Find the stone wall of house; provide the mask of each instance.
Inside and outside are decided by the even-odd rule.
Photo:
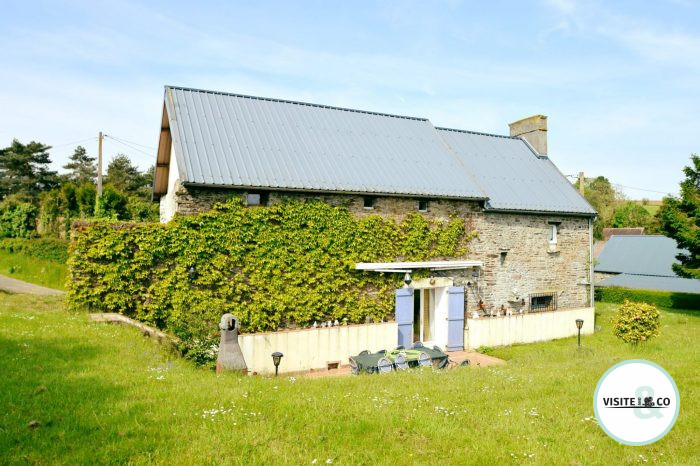
[[[571,216],[513,213],[485,212],[478,201],[448,200],[430,200],[426,214],[430,218],[448,220],[452,215],[465,218],[468,231],[476,231],[479,235],[471,242],[468,258],[483,261],[483,270],[443,271],[434,275],[453,277],[455,285],[466,287],[467,310],[476,310],[481,299],[487,308],[510,308],[516,311],[529,305],[530,293],[551,293],[556,295],[558,309],[580,308],[591,305],[589,283],[590,248],[588,218]],[[376,197],[373,209],[364,208],[363,195],[297,193],[293,192],[269,192],[269,203],[274,204],[286,197],[327,202],[332,205],[348,207],[349,211],[359,216],[377,214],[400,221],[408,214],[418,211],[418,198]],[[227,200],[233,196],[245,196],[246,191],[185,187],[178,183],[173,197],[178,215],[187,215],[210,210],[214,203]],[[549,222],[557,222],[558,240],[555,248],[549,244]]]

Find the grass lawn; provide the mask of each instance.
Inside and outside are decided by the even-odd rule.
[[[169,354],[131,328],[89,322],[85,315],[65,312],[59,298],[0,294],[0,463],[77,464],[81,463],[256,464],[284,463],[383,464],[624,464],[641,462],[679,464],[700,464],[700,377],[697,339],[700,332],[700,317],[690,312],[663,312],[661,337],[636,350],[614,340],[608,321],[615,307],[604,304],[598,306],[600,332],[583,338],[584,349],[578,351],[575,338],[494,350],[494,355],[508,359],[508,365],[486,369],[462,368],[444,372],[414,371],[387,375],[321,379],[247,377],[199,370]],[[680,414],[672,431],[657,443],[643,447],[622,446],[608,437],[595,422],[592,405],[593,390],[600,376],[615,363],[628,358],[645,358],[661,364],[675,379],[681,395]]]
[[[67,265],[43,259],[28,256],[20,252],[7,252],[0,249],[0,274],[46,287],[64,290],[67,274]]]
[[[647,211],[648,212],[653,216],[657,213],[660,208],[660,205],[642,205]]]

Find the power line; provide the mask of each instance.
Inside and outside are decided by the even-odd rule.
[[[142,147],[147,149],[156,150],[156,147],[144,145],[139,143],[122,138],[116,137],[112,135],[107,136],[113,139],[118,140],[134,145]]]
[[[135,151],[139,152],[150,159],[152,159],[154,154],[146,152],[130,144],[112,136],[106,135],[105,134],[105,138],[108,138],[113,140],[118,143],[123,145]]]
[[[620,188],[630,189],[635,190],[649,192],[659,194],[668,195],[672,195],[672,193],[655,190],[651,190],[649,189],[629,186],[616,183],[611,183],[611,185]],[[564,175],[569,178],[578,179],[578,175]]]
[[[51,145],[51,148],[57,148],[66,146],[80,143],[85,142],[92,141],[97,139],[97,137],[90,137],[92,138],[88,138],[84,139],[56,145]]]
[[[622,188],[631,189],[640,191],[644,191],[654,193],[668,195],[672,195],[672,193],[659,191],[655,190],[651,190],[643,188],[634,187],[613,183],[613,185]]]

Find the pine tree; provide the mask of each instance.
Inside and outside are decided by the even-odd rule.
[[[95,163],[95,158],[88,155],[86,150],[83,146],[78,146],[70,158],[70,162],[62,167],[69,171],[67,179],[79,185],[90,182],[90,183],[94,183],[97,175],[97,171]]]
[[[687,254],[682,254],[676,257],[681,262],[672,265],[676,274],[683,277],[700,279],[700,156],[694,153],[691,157],[691,165],[684,168],[686,178],[680,183],[681,198],[666,197],[658,213],[662,230],[670,237],[676,240],[679,248],[687,250]]]
[[[109,162],[105,179],[105,184],[109,184],[121,192],[130,195],[137,194],[144,184],[143,176],[137,167],[132,164],[127,155],[119,154]]]
[[[9,194],[24,195],[36,200],[41,192],[53,188],[58,185],[58,177],[55,171],[51,171],[48,167],[51,162],[49,155],[50,146],[33,141],[25,145],[15,139],[9,147],[0,150],[0,200]]]

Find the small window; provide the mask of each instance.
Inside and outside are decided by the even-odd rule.
[[[368,196],[364,196],[363,199],[363,207],[366,209],[374,209],[375,205],[376,199],[375,197]]]
[[[556,310],[557,306],[556,299],[556,293],[537,293],[533,294],[530,294],[530,312],[552,311]]]
[[[551,223],[549,225],[549,244],[551,245],[555,245],[557,244],[557,240],[558,228],[557,224]]]
[[[269,200],[269,193],[262,191],[251,191],[246,194],[246,206],[264,206],[268,204]]]
[[[427,212],[428,210],[428,200],[426,199],[422,199],[418,200],[418,210],[421,212]]]

